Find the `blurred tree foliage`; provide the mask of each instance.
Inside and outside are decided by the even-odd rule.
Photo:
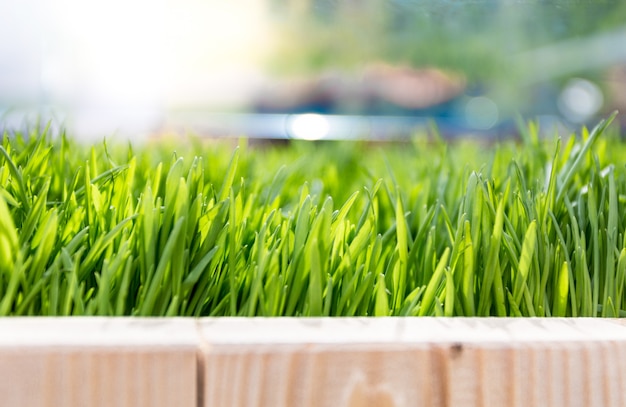
[[[626,2],[616,1],[527,0],[523,1],[501,0],[468,1],[460,0],[271,0],[277,25],[281,34],[280,48],[270,66],[275,72],[305,74],[327,69],[356,70],[371,62],[382,61],[419,67],[436,67],[463,72],[470,82],[501,81],[511,82],[527,73],[513,62],[515,54],[560,41],[581,38],[611,30],[624,25],[626,21]]]

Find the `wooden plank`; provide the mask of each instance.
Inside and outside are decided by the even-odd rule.
[[[438,407],[535,406],[579,407],[596,406],[623,407],[626,403],[626,325],[624,320],[579,319],[413,318],[247,319],[241,318],[195,319],[71,318],[0,318],[0,406],[192,406],[209,407],[232,406],[338,406],[357,407],[370,406],[393,407],[423,405]]]
[[[617,320],[573,319],[418,318],[414,319],[387,318],[367,319],[239,319],[226,318],[199,320],[202,338],[204,407],[241,406],[259,407],[272,406],[341,406],[352,407],[373,406],[394,407],[420,405],[448,407],[525,406],[602,406],[621,407],[626,405],[626,325]]]
[[[174,319],[170,320],[85,318],[11,318],[0,319],[0,407],[29,406],[35,407],[78,406],[170,406],[193,407],[197,405],[197,332],[194,320]]]

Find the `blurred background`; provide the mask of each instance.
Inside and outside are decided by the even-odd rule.
[[[514,133],[517,118],[536,119],[547,129],[571,129],[590,123],[618,108],[626,113],[626,1],[517,0],[153,0],[0,0],[0,127],[19,127],[38,119],[68,128],[70,133],[89,140],[115,134],[138,139],[166,134],[192,132],[200,135],[314,139],[335,138],[401,139],[435,123],[448,138],[469,134],[491,137]]]

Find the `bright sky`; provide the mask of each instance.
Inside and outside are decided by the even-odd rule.
[[[78,0],[0,0],[0,104],[26,104],[42,102],[72,106],[89,106],[150,108],[163,105],[234,104],[245,98],[248,83],[261,75],[259,67],[272,44],[265,1],[259,0],[105,0],[82,1]]]

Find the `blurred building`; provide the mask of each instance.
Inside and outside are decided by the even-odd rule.
[[[259,88],[253,99],[252,108],[259,113],[278,113],[282,112],[299,113],[310,112],[332,114],[399,115],[422,113],[450,101],[462,94],[465,89],[465,80],[462,75],[447,72],[434,68],[417,69],[406,66],[397,66],[384,63],[366,65],[358,74],[341,73],[337,71],[302,77],[269,80]]]

